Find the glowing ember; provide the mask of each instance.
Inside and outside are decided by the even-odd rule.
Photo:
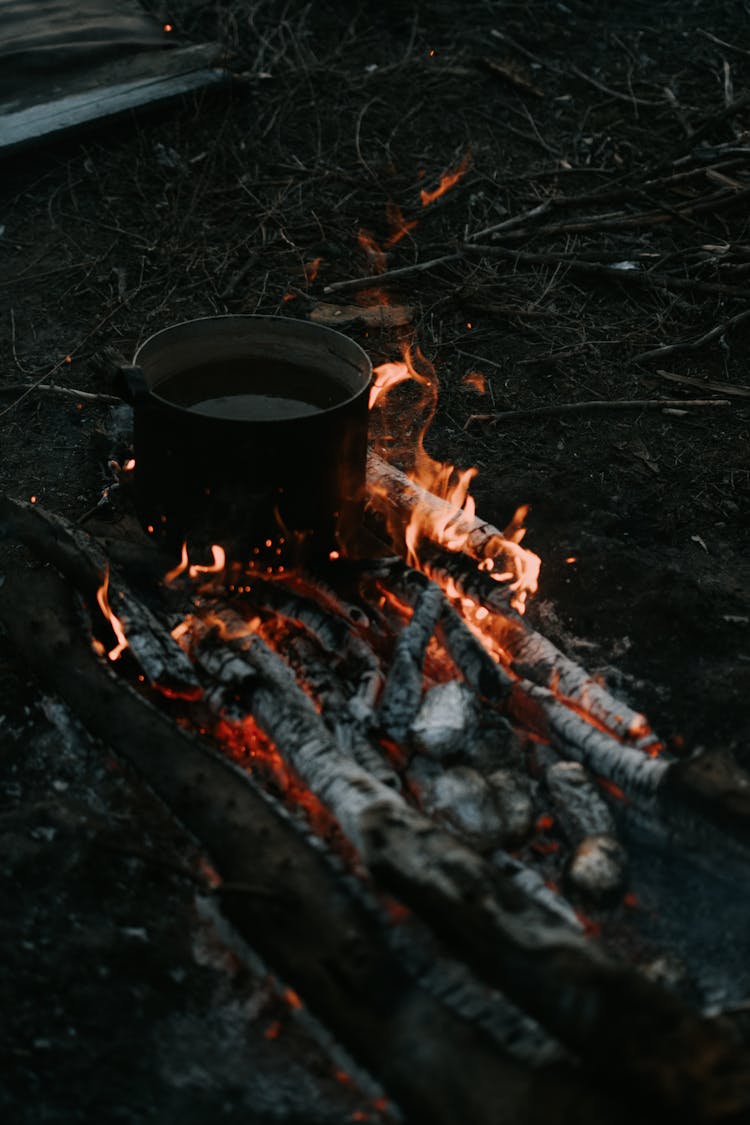
[[[166,585],[170,585],[187,569],[189,561],[186,541],[183,541],[181,552],[181,557],[179,563],[172,569],[165,574],[163,580]]]
[[[468,151],[462,159],[458,167],[451,171],[443,173],[438,187],[432,191],[420,190],[420,196],[421,202],[423,207],[430,204],[442,196],[459,182],[468,170],[471,164],[471,155]]]
[[[111,661],[116,661],[128,646],[128,641],[121,623],[109,606],[108,597],[109,580],[110,576],[109,566],[107,566],[102,583],[96,594],[97,602],[103,614],[109,623],[117,639],[118,644],[106,654]]]

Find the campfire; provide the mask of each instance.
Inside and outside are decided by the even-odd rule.
[[[353,550],[332,550],[312,568],[295,565],[282,529],[241,558],[217,541],[208,551],[184,542],[178,559],[167,560],[152,538],[137,531],[105,545],[35,505],[4,501],[3,516],[21,540],[58,568],[85,598],[74,613],[53,581],[41,586],[37,611],[53,610],[58,645],[70,647],[71,663],[50,666],[29,641],[42,630],[14,629],[17,641],[85,720],[133,759],[215,857],[223,910],[293,988],[405,1109],[420,1115],[438,1098],[446,1122],[472,1106],[476,1120],[491,1120],[497,1051],[503,1057],[502,1084],[517,1065],[582,1062],[587,1074],[615,1078],[640,1107],[653,1098],[660,1111],[692,1113],[709,1121],[734,1112],[747,1096],[745,1063],[720,1022],[705,1021],[663,980],[662,955],[643,921],[642,891],[655,893],[630,853],[646,823],[693,845],[708,834],[729,863],[745,854],[748,781],[737,774],[717,779],[715,763],[673,759],[647,721],[525,622],[524,609],[537,588],[540,559],[523,545],[524,507],[503,532],[477,516],[469,490],[475,471],[435,462],[423,443],[437,400],[437,376],[423,356],[409,344],[400,359],[378,366],[372,388],[365,517]],[[301,954],[273,896],[289,896],[305,916],[315,954]],[[419,980],[419,1011],[370,1017],[379,988],[411,994]],[[399,1058],[398,1035],[417,1036],[445,1073]],[[335,956],[344,986],[319,971],[317,955]],[[255,860],[270,851],[282,857],[259,876]],[[492,1045],[476,1041],[475,1024],[491,1031]],[[694,957],[687,934],[675,956]],[[119,474],[126,485],[137,464]]]

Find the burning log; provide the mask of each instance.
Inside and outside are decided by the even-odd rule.
[[[164,629],[155,616],[132,592],[123,580],[110,570],[108,558],[91,537],[61,517],[42,510],[38,506],[0,497],[0,532],[23,542],[36,554],[50,562],[82,592],[91,606],[99,604],[113,626],[120,644],[110,654],[113,660],[127,647],[151,684],[166,695],[195,700],[200,694],[200,686],[194,670],[181,648]]]
[[[52,691],[59,693],[93,735],[133,765],[179,820],[201,841],[224,882],[217,890],[222,910],[250,944],[287,981],[342,1043],[377,1077],[412,1120],[439,1125],[453,1125],[467,1114],[479,1125],[496,1125],[498,1104],[522,1125],[531,1125],[543,1116],[547,1098],[573,1106],[583,1125],[599,1125],[607,1103],[590,1092],[574,1070],[556,1068],[538,1075],[502,1050],[479,1026],[447,1009],[404,965],[403,959],[391,948],[382,914],[280,807],[263,794],[245,773],[179,727],[126,684],[92,649],[67,588],[54,573],[9,574],[0,590],[0,617],[16,649]],[[626,1114],[615,1125],[628,1125]]]
[[[615,736],[647,754],[657,755],[663,746],[643,715],[614,697],[579,665],[566,656],[551,642],[536,631],[508,605],[506,590],[488,574],[478,569],[461,552],[449,552],[427,543],[419,553],[426,573],[436,581],[458,591],[459,595],[475,603],[479,609],[488,611],[488,616],[482,617],[481,629],[490,635],[512,673],[550,690],[588,712],[595,721],[610,730]]]
[[[545,783],[555,809],[557,820],[564,834],[575,849],[568,868],[568,878],[574,887],[593,898],[604,898],[621,889],[624,882],[627,857],[616,836],[615,822],[609,808],[597,791],[594,782],[579,763],[559,762],[548,767],[545,773]]]
[[[426,649],[443,609],[443,595],[436,586],[427,586],[416,602],[411,620],[397,638],[378,713],[378,723],[388,737],[400,744],[404,741],[419,709],[422,694],[423,678],[422,666]]]
[[[436,931],[483,979],[498,987],[600,1073],[642,1093],[654,1093],[666,1108],[712,1120],[749,1107],[748,1067],[716,1025],[698,1020],[679,1000],[608,959],[591,944],[551,922],[550,916],[525,898],[491,866],[405,804],[399,796],[341,758],[310,701],[301,692],[281,733],[295,741],[294,764],[301,776],[314,775],[343,824],[354,826],[368,869],[432,924]],[[228,767],[215,771],[207,766],[192,740],[179,736],[179,753],[166,755],[161,744],[172,724],[149,709],[147,719],[125,730],[123,698],[130,695],[106,673],[106,688],[94,694],[77,668],[84,657],[61,629],[73,630],[69,615],[52,609],[35,588],[31,606],[14,582],[0,589],[0,611],[14,642],[66,697],[83,718],[93,715],[105,735],[125,749],[196,830],[217,832],[217,859],[233,883],[253,887],[251,894],[228,895],[227,907],[262,931],[258,913],[247,900],[258,896],[258,868],[276,837],[259,811],[262,826],[244,824],[236,774]],[[283,910],[283,928],[270,923],[274,939],[252,930],[254,943],[290,964],[291,983],[304,979],[319,1008],[347,1030],[348,1039],[385,1068],[382,1052],[386,1050],[394,1093],[407,1079],[389,1054],[394,1043],[402,1050],[404,1042],[398,1028],[377,1026],[394,1037],[377,1053],[367,1029],[359,1030],[336,1008],[342,994],[340,981],[327,998],[330,970],[322,976],[317,946],[298,964],[300,916],[296,896],[309,894],[311,884],[296,877],[307,867],[278,868],[276,856],[261,913],[290,890],[293,916]],[[251,663],[259,682],[252,692],[258,723],[273,730],[278,718],[280,693],[286,710],[297,689],[292,673],[255,636],[232,639],[229,645]],[[68,661],[49,660],[34,638],[44,628],[53,651],[65,643]],[[326,944],[325,961],[347,980],[349,954],[339,956]],[[314,934],[329,922],[305,916],[305,931]],[[208,776],[220,795],[221,808],[206,799]],[[336,919],[336,942],[352,932]],[[260,844],[239,835],[240,828],[260,834]],[[85,659],[102,668],[84,644]],[[403,1060],[412,1077],[412,1051]],[[434,1120],[448,1121],[441,1108]],[[399,1012],[405,1000],[398,992]]]
[[[296,632],[289,632],[283,642],[283,655],[295,671],[301,687],[309,692],[320,707],[323,719],[333,734],[337,748],[379,781],[396,790],[401,790],[400,778],[386,760],[383,753],[368,737],[360,722],[353,714],[342,686],[327,660],[321,658],[321,650],[310,634],[305,635],[301,626]]]
[[[345,660],[348,674],[355,680],[355,690],[349,704],[353,714],[362,721],[370,720],[383,683],[383,675],[376,655],[351,624],[328,612],[315,600],[296,593],[279,583],[254,581],[251,590],[253,602],[275,612],[284,619],[303,624],[332,658]]]
[[[398,469],[370,451],[367,464],[368,504],[391,526],[394,513],[398,516],[398,526],[405,530],[417,511],[428,519],[431,526],[449,531],[451,540],[460,540],[465,551],[474,558],[491,564],[494,570],[508,575],[506,588],[512,598],[523,604],[528,593],[535,592],[539,565],[539,560],[503,534],[491,524],[469,515],[421,487]],[[444,538],[436,533],[435,542],[441,543]]]

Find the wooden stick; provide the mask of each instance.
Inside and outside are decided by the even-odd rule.
[[[487,423],[494,425],[502,421],[513,421],[536,417],[548,417],[569,414],[599,413],[611,411],[634,410],[667,410],[700,409],[731,406],[731,401],[724,399],[648,399],[644,400],[619,400],[601,401],[597,400],[582,402],[557,404],[512,411],[470,415],[464,424],[464,430],[477,423]]]
[[[715,326],[709,331],[697,338],[658,347],[635,356],[633,362],[638,363],[654,358],[658,359],[678,351],[695,350],[710,342],[714,339],[721,336],[729,329],[743,322],[750,317],[750,309],[746,309],[720,324]]]
[[[108,573],[109,578],[107,595],[110,607],[118,618],[132,655],[153,686],[173,696],[194,699],[200,695],[200,685],[192,666],[182,650],[147,607],[135,596],[127,585],[115,572],[109,572],[109,560],[93,538],[61,517],[29,503],[16,501],[6,496],[0,498],[0,528],[5,535],[17,538],[41,558],[57,567],[86,598],[93,611],[97,613],[97,595]]]
[[[17,651],[53,692],[59,693],[93,735],[133,765],[173,813],[202,844],[224,881],[218,890],[222,909],[245,939],[302,998],[331,1031],[383,1084],[388,1092],[414,1122],[453,1125],[467,1114],[479,1125],[496,1125],[498,1105],[522,1123],[540,1093],[539,1076],[515,1060],[474,1023],[446,1008],[405,968],[404,957],[391,948],[382,914],[274,802],[264,795],[248,775],[185,731],[141,697],[94,654],[73,608],[70,589],[52,572],[10,573],[0,591],[0,616]],[[563,1068],[544,1078],[579,1114],[583,1098],[583,1125],[598,1125],[609,1113],[605,1095],[599,1103],[573,1069]],[[546,1117],[541,1104],[528,1120]],[[628,1125],[625,1113],[616,1125]]]
[[[95,402],[105,405],[121,405],[123,400],[117,396],[83,391],[54,384],[42,383],[1,383],[0,388],[0,394],[34,391],[40,391],[75,398],[82,401]]]
[[[411,265],[360,278],[356,278],[332,283],[324,287],[323,292],[327,294],[353,290],[379,284],[385,279],[389,283],[393,280],[429,270],[435,267],[459,260],[463,257],[463,253],[457,252],[426,261],[418,262]]]
[[[399,744],[406,739],[412,722],[418,711],[422,695],[423,675],[422,667],[426,649],[443,609],[444,600],[441,591],[434,584],[425,588],[416,600],[412,617],[409,624],[398,634],[378,713],[379,724],[388,737]]]

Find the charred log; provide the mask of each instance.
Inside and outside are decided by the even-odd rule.
[[[623,887],[627,862],[626,853],[617,839],[614,817],[586,771],[578,762],[559,762],[548,767],[545,773],[545,783],[554,807],[558,824],[574,849],[568,868],[568,878],[575,888],[593,898],[601,899],[613,894]]]
[[[385,939],[383,918],[312,840],[237,767],[185,732],[122,681],[92,650],[67,588],[53,573],[8,576],[0,591],[0,618],[18,652],[53,692],[58,692],[92,733],[132,765],[186,827],[202,842],[228,889],[217,889],[222,909],[246,939],[297,992],[331,1031],[381,1080],[388,1092],[415,1121],[452,1125],[467,1114],[480,1125],[495,1125],[499,1104],[522,1125],[535,1125],[561,1099],[588,1125],[598,1125],[607,1103],[586,1091],[573,1071],[545,1071],[543,1097],[538,1076],[503,1053],[484,1031],[444,1007],[408,973]]]
[[[109,560],[94,539],[61,517],[45,511],[34,505],[2,497],[0,501],[0,533],[23,542],[38,557],[51,563],[80,590],[93,610],[97,605],[97,592],[108,579],[107,595],[110,607],[120,622],[132,655],[151,684],[168,694],[185,698],[196,698],[200,693],[200,687],[192,666],[182,650],[147,607],[133,594],[125,582],[114,572],[110,573]]]
[[[423,664],[426,648],[433,634],[443,607],[442,592],[436,586],[428,586],[420,595],[415,604],[413,615],[409,623],[398,636],[394,648],[391,664],[378,711],[378,722],[383,731],[398,744],[403,742],[419,709],[423,683]]]

